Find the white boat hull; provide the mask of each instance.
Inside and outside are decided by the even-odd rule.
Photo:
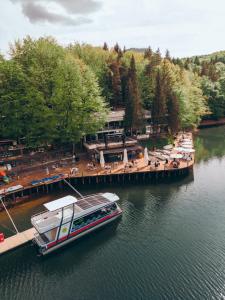
[[[75,240],[76,240],[89,233],[100,228],[113,221],[120,217],[122,213],[122,210],[120,210],[118,214],[107,220],[103,222],[98,224],[95,226],[88,229],[83,232],[82,232],[77,235],[57,244],[48,249],[45,249],[41,250],[40,248],[40,252],[43,256],[44,255],[48,254],[66,245]]]

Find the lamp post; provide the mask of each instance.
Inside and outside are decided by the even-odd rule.
[[[73,145],[72,156],[72,162],[74,165],[75,161],[75,152],[74,154],[75,146],[73,141]]]

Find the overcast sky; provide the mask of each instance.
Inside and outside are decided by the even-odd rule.
[[[124,45],[128,48],[133,47],[146,47],[150,45],[154,50],[159,46],[163,53],[167,47],[173,56],[187,56],[210,53],[214,51],[225,50],[225,0],[0,0],[0,51],[5,54],[8,52],[8,44],[16,39],[24,37],[29,34],[33,37],[52,35],[62,44],[66,44],[76,41],[90,43],[94,45],[102,45],[105,40],[111,46],[117,42],[122,46]]]

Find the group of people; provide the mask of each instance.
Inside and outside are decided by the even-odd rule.
[[[95,162],[92,162],[87,164],[87,169],[90,170],[96,170],[97,169],[96,166]]]
[[[159,160],[157,160],[153,162],[149,159],[148,164],[148,166],[152,167],[150,166],[152,165],[156,166],[154,167],[157,168],[161,165],[160,164]]]
[[[125,164],[124,168],[124,172],[135,167],[137,167],[138,164],[136,160],[131,160],[131,161]]]

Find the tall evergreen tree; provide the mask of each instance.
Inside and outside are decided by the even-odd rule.
[[[153,52],[150,46],[145,50],[144,54],[144,58],[150,60],[153,54]]]
[[[119,44],[117,42],[114,47],[114,51],[118,53],[119,53],[120,49]]]
[[[166,51],[165,58],[170,61],[171,61],[171,58],[169,50],[167,49]]]
[[[123,56],[123,53],[121,49],[118,50],[117,60],[120,61]]]
[[[136,132],[143,129],[143,121],[144,117],[142,104],[138,85],[136,68],[134,55],[132,55],[130,63],[130,65],[128,77],[128,101],[126,104],[125,115],[125,126],[130,126],[132,132]]]
[[[173,134],[178,132],[180,128],[179,111],[179,101],[178,97],[175,92],[171,92],[169,96],[168,97],[167,108],[168,106],[168,125],[169,129]]]
[[[200,61],[198,56],[195,56],[194,63],[194,64],[199,66],[200,65]]]
[[[132,96],[130,92],[132,90],[132,86],[131,79],[129,76],[127,79],[126,86],[125,95],[126,93],[125,102],[125,108],[124,125],[125,131],[126,133],[130,133],[132,134],[133,116],[133,112],[134,108],[133,105],[133,101]]]
[[[155,57],[155,59],[159,65],[160,61],[161,63],[162,57],[159,47],[156,51],[155,56],[154,54]]]
[[[105,42],[104,41],[103,50],[108,51],[109,50],[108,47],[107,43]]]
[[[156,74],[156,80],[154,97],[152,107],[152,117],[153,129],[154,133],[157,133],[160,125],[165,117],[166,113],[166,107],[165,98],[163,92],[163,84],[161,78],[161,73],[159,67]]]
[[[111,106],[115,108],[117,106],[122,102],[121,86],[120,69],[119,61],[118,60],[114,60],[110,65],[110,68],[112,72],[112,93]]]

